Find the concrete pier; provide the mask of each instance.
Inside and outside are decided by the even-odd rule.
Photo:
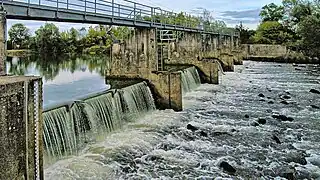
[[[0,179],[43,179],[43,153],[42,130],[42,79],[38,77],[14,76],[0,76],[0,153]]]
[[[7,27],[6,14],[5,10],[1,9],[0,10],[0,76],[5,75],[6,73],[6,64],[5,66],[6,58],[6,51],[7,47],[6,42],[6,31]],[[1,6],[0,8],[2,8]]]

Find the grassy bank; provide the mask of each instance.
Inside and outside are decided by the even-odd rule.
[[[25,49],[22,49],[18,50],[7,50],[7,56],[12,57],[16,56],[20,57],[24,57],[29,55],[33,53],[33,51],[31,50]]]

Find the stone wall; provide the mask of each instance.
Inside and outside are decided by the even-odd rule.
[[[275,57],[284,56],[287,54],[287,50],[286,46],[278,45],[257,44],[243,44],[242,47],[245,53],[246,52],[248,56],[252,56],[267,57]]]

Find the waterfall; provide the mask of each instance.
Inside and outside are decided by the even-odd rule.
[[[181,76],[182,82],[182,86],[183,94],[184,94],[193,90],[200,86],[201,82],[199,74],[196,68],[194,66],[183,70],[182,73],[182,78]]]
[[[70,105],[66,105],[43,113],[44,121],[44,136],[45,152],[47,161],[50,162],[54,161],[68,155],[75,155],[88,143],[92,143],[104,139],[106,134],[117,129],[121,128],[126,121],[132,121],[147,112],[155,109],[154,101],[150,90],[146,83],[142,82],[119,90],[110,91],[105,93],[100,93],[95,96],[88,97],[74,102]]]
[[[215,63],[219,64],[218,65],[219,72],[220,70],[223,75],[225,75],[225,74],[220,61],[219,60],[215,60]]]

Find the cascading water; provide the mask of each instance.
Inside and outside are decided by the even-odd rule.
[[[111,91],[104,94],[100,94],[83,100],[74,102],[72,105],[68,106],[69,105],[52,110],[43,113],[44,121],[44,138],[47,163],[53,162],[67,155],[77,155],[80,148],[81,150],[88,142],[92,143],[104,139],[106,134],[121,127],[125,121],[134,120],[141,114],[155,109],[154,101],[151,92],[146,83],[140,83],[115,91]]]
[[[199,74],[196,68],[194,67],[189,67],[191,68],[184,69],[182,72],[182,86],[183,94],[184,94],[191,91],[200,86],[201,82]]]

